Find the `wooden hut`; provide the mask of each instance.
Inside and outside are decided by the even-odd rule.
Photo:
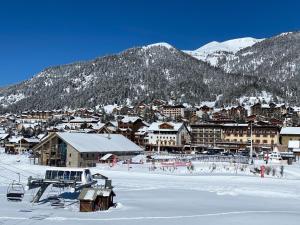
[[[100,187],[100,188],[94,187],[96,188],[84,188],[81,192],[79,196],[80,206],[80,212],[89,212],[101,210],[108,210],[112,205],[113,207],[113,198],[115,194],[112,189]]]

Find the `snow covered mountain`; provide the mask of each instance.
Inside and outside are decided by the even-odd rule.
[[[14,85],[0,90],[0,102],[4,109],[10,111],[16,111],[28,109],[56,109],[68,107],[72,108],[85,107],[92,107],[103,104],[114,104],[112,103],[125,104],[128,102],[136,103],[142,101],[148,102],[156,98],[181,102],[185,102],[198,103],[204,100],[215,100],[216,96],[223,94],[233,86],[237,86],[236,90],[245,83],[253,83],[256,78],[247,78],[239,79],[236,75],[226,74],[221,70],[210,66],[206,63],[196,59],[188,55],[166,43],[159,43],[142,47],[132,48],[118,54],[99,58],[94,60],[66,65],[51,67],[46,69],[31,79],[17,85]]]
[[[31,109],[56,109],[65,108],[92,107],[104,104],[125,104],[129,102],[135,103],[143,101],[148,102],[157,98],[180,103],[198,104],[203,101],[215,101],[218,95],[218,104],[236,104],[240,99],[267,93],[270,99],[281,99],[291,103],[300,104],[300,51],[300,32],[292,32],[265,39],[241,38],[220,43],[212,42],[194,51],[194,55],[187,51],[181,51],[166,43],[160,43],[128,49],[118,54],[97,58],[92,60],[47,68],[32,78],[19,84],[0,89],[0,110],[5,111],[17,111]],[[195,58],[195,51],[199,55]]]
[[[247,38],[242,38],[230,40],[222,42],[213,41],[193,51],[183,51],[198,59],[209,63],[214,66],[217,66],[218,62],[221,58],[234,55],[237,52],[242,49],[249,47],[259,42],[265,40],[263,39],[257,39],[249,37],[245,37]]]

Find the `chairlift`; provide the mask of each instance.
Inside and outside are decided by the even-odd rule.
[[[64,208],[65,203],[63,198],[60,197],[61,193],[61,189],[56,187],[53,184],[52,186],[49,193],[48,194],[47,198],[51,205],[52,206],[56,208]]]
[[[63,198],[57,198],[56,200],[52,200],[51,202],[51,206],[55,207],[56,208],[64,208],[65,206],[65,202]]]
[[[24,187],[20,182],[20,177],[19,178],[19,182],[18,182],[14,180],[9,186],[7,190],[7,200],[12,201],[22,201],[23,197],[24,197],[25,191]],[[20,174],[18,175],[20,176]]]

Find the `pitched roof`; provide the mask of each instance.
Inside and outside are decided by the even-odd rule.
[[[120,120],[124,123],[129,123],[129,122],[133,123],[142,118],[135,116],[124,116],[124,118]]]
[[[288,134],[295,135],[300,135],[300,127],[284,127],[283,129],[282,127],[280,134],[283,135],[290,135]]]
[[[156,122],[152,123],[148,129],[148,131],[177,131],[185,124],[181,123],[167,122]],[[173,127],[173,129],[161,129],[160,126],[161,125],[163,124],[167,124]]]
[[[66,142],[75,148],[79,152],[116,152],[140,152],[144,150],[122,135],[118,134],[110,134],[109,136],[106,134],[96,134],[78,133],[58,132],[57,135]]]
[[[84,188],[81,192],[79,196],[79,200],[94,201],[97,197],[98,196],[108,197],[109,196],[112,194],[114,197],[115,195],[112,189],[100,188]]]

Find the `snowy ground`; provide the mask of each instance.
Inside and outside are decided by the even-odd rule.
[[[176,224],[220,224],[224,225],[229,224],[277,224],[288,225],[299,224],[300,216],[300,195],[299,191],[300,183],[300,165],[285,166],[285,174],[283,178],[276,176],[269,176],[263,179],[249,172],[249,168],[244,168],[242,172],[239,167],[223,163],[216,164],[216,169],[211,172],[212,163],[194,163],[195,169],[192,173],[183,167],[176,170],[158,168],[153,171],[149,171],[150,164],[136,165],[130,165],[129,170],[127,165],[118,165],[113,168],[106,165],[91,169],[92,173],[99,172],[112,179],[115,187],[117,207],[105,212],[79,213],[77,201],[71,198],[66,198],[65,208],[59,209],[51,207],[45,200],[38,204],[31,204],[32,191],[27,191],[24,201],[20,203],[7,201],[5,196],[8,182],[16,177],[14,172],[18,171],[22,174],[21,179],[25,183],[27,176],[43,175],[46,167],[29,164],[29,160],[24,156],[8,156],[0,153],[0,201],[1,205],[0,212],[0,224],[53,224],[53,223],[66,225],[71,224],[131,224]],[[48,193],[43,196],[47,197]]]

